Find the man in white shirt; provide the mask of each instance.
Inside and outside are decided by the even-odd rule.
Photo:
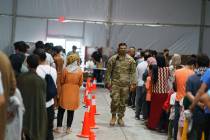
[[[143,50],[141,53],[141,57],[144,58],[144,61],[140,62],[137,66],[136,71],[137,82],[136,95],[135,104],[136,102],[136,107],[135,118],[138,120],[140,120],[140,116],[139,118],[141,112],[142,106],[143,103],[145,99],[146,93],[144,86],[143,75],[144,74],[146,70],[148,65],[147,60],[147,59],[149,56],[148,52],[144,53]]]
[[[51,66],[47,63],[46,58],[47,57],[45,51],[43,49],[39,49],[34,53],[39,56],[39,65],[36,70],[36,72],[41,78],[45,79],[46,74],[52,75],[51,76],[53,80],[55,85],[56,85],[57,75],[56,69]],[[53,128],[54,112],[54,100],[53,98],[51,99],[50,100],[46,102],[47,113],[48,117],[48,125],[47,140],[53,140]]]

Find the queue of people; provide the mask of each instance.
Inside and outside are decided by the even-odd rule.
[[[14,42],[15,53],[8,57],[2,52],[0,52],[1,61],[0,64],[0,109],[0,115],[1,119],[0,124],[0,139],[25,140],[53,140],[54,136],[53,133],[71,133],[71,126],[74,116],[74,111],[79,108],[80,99],[79,90],[83,80],[83,75],[80,66],[80,59],[78,55],[72,54],[68,56],[63,55],[63,48],[60,46],[54,46],[50,43],[45,44],[41,41],[36,42],[34,51],[30,55],[28,52],[29,47],[24,41]],[[66,109],[68,113],[67,122],[67,129],[64,131],[60,131],[62,126],[63,116]],[[58,129],[54,129],[53,122],[55,118],[55,111],[58,107],[57,126]]]
[[[204,54],[192,55],[182,59],[180,54],[173,54],[170,59],[168,48],[161,52],[157,52],[154,50],[145,50],[139,49],[140,52],[135,53],[135,48],[133,47],[128,48],[125,43],[120,43],[118,47],[117,54],[111,57],[108,62],[107,71],[105,81],[106,87],[110,90],[111,104],[111,111],[112,117],[109,124],[113,127],[117,121],[120,126],[126,125],[122,118],[125,114],[126,105],[135,111],[135,119],[143,121],[147,128],[162,133],[168,133],[168,140],[172,139],[177,140],[199,140],[203,139],[208,140],[210,139],[209,133],[210,133],[209,125],[210,117],[210,105],[210,78],[209,57]],[[115,118],[117,114],[119,118]]]

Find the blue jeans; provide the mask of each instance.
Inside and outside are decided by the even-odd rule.
[[[178,127],[180,115],[180,105],[178,101],[176,101],[175,104],[175,112],[174,125],[174,140],[177,140]]]
[[[136,105],[136,114],[135,114],[137,118],[139,116],[142,110],[142,107],[145,102],[146,104],[146,99],[145,101],[146,97],[146,93],[145,86],[137,86],[136,91],[136,97],[135,101]]]

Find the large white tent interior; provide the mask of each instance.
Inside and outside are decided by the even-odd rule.
[[[175,52],[183,54],[194,54],[200,51],[206,52],[210,51],[210,47],[208,47],[209,40],[208,37],[210,33],[209,27],[210,21],[210,2],[205,0],[128,0],[48,0],[0,0],[0,48],[7,52],[11,51],[12,43],[15,41],[23,40],[27,42],[34,42],[40,40],[47,41],[48,38],[64,39],[64,41],[71,40],[78,40],[84,46],[89,46],[108,47],[115,48],[119,42],[125,42],[130,46],[146,49],[146,48],[155,49],[161,52],[164,48],[168,48],[172,53]],[[65,22],[59,22],[60,17],[65,17]]]

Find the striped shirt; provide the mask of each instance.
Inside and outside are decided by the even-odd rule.
[[[164,67],[162,68],[158,68],[158,79],[156,83],[152,85],[152,92],[155,93],[168,93],[169,89],[168,81],[170,74],[170,72],[169,67]]]

